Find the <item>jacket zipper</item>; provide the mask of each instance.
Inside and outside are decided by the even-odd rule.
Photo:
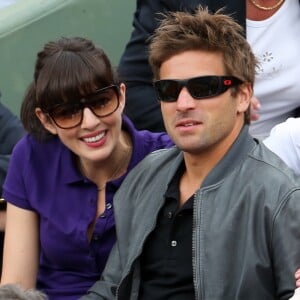
[[[197,276],[196,255],[197,257],[196,250],[196,231],[197,233],[196,226],[196,218],[197,212],[196,208],[197,208],[196,200],[200,201],[199,205],[201,205],[201,192],[199,192],[198,198],[197,196],[197,192],[199,191],[196,191],[193,196],[194,197],[193,206],[193,220],[192,225],[193,223],[192,240],[192,263],[193,275],[193,279],[195,294],[195,300],[200,300],[201,298],[199,294],[200,292],[197,287],[197,279],[199,276],[199,286],[200,284],[200,277],[199,273]]]

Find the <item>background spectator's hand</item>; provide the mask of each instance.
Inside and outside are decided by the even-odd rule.
[[[296,286],[299,287],[300,287],[300,268],[296,271],[295,275],[296,281]]]
[[[261,106],[259,100],[254,95],[251,99],[251,121],[255,121],[259,119],[259,111]]]

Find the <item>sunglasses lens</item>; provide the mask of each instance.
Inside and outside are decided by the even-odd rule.
[[[94,113],[96,115],[100,117],[108,116],[109,115],[116,111],[119,105],[118,92],[115,88],[111,87],[103,89],[102,89],[95,93],[96,94],[91,95],[86,98],[86,106],[90,108]]]
[[[201,98],[205,98],[213,96],[217,94],[219,90],[219,81],[218,77],[210,76],[206,76],[208,77],[202,77],[194,78],[189,80],[187,86],[188,90],[192,97],[199,99]]]
[[[87,107],[98,117],[104,117],[109,115],[116,111],[119,106],[118,86],[110,86],[99,90],[76,103],[65,103],[55,106],[47,112],[59,128],[68,129],[78,126],[82,122],[83,116],[83,109]]]
[[[82,115],[82,111],[80,105],[69,104],[65,103],[67,104],[62,104],[57,106],[50,111],[49,110],[49,114],[51,117],[59,127],[64,128],[69,128],[77,126],[81,121]]]
[[[181,86],[179,82],[175,80],[159,80],[161,81],[156,81],[154,84],[155,89],[159,100],[167,102],[172,102],[177,101],[177,99],[181,89]]]
[[[191,96],[196,99],[200,99],[213,97],[222,94],[230,88],[237,85],[242,83],[242,81],[232,76],[201,76],[183,80],[160,80],[155,82],[154,84],[157,94],[159,100],[166,102],[173,102],[177,101],[179,95],[182,88],[186,87]]]

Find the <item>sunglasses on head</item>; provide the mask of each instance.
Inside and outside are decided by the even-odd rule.
[[[119,87],[116,85],[111,85],[97,90],[93,93],[79,100],[78,102],[64,103],[56,105],[44,111],[46,113],[47,113],[57,126],[63,129],[70,129],[75,127],[81,124],[83,119],[83,111],[86,106],[92,111],[95,116],[100,117],[105,117],[110,115],[118,109],[119,105]]]
[[[186,87],[189,93],[192,97],[196,99],[200,99],[214,97],[223,93],[233,86],[237,86],[243,82],[237,78],[233,76],[200,76],[192,78],[183,80],[170,79],[160,80],[155,81],[154,85],[158,99],[159,100],[165,102],[173,102],[177,101],[179,95],[183,87]]]

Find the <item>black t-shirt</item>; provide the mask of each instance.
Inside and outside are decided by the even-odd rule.
[[[165,203],[159,213],[156,226],[147,239],[141,257],[141,281],[139,297],[140,300],[172,300],[184,300],[195,299],[193,283],[192,256],[192,226],[193,204],[193,196],[179,208],[179,193],[178,186],[179,180],[184,170],[182,167],[177,173],[170,185],[166,194]]]

